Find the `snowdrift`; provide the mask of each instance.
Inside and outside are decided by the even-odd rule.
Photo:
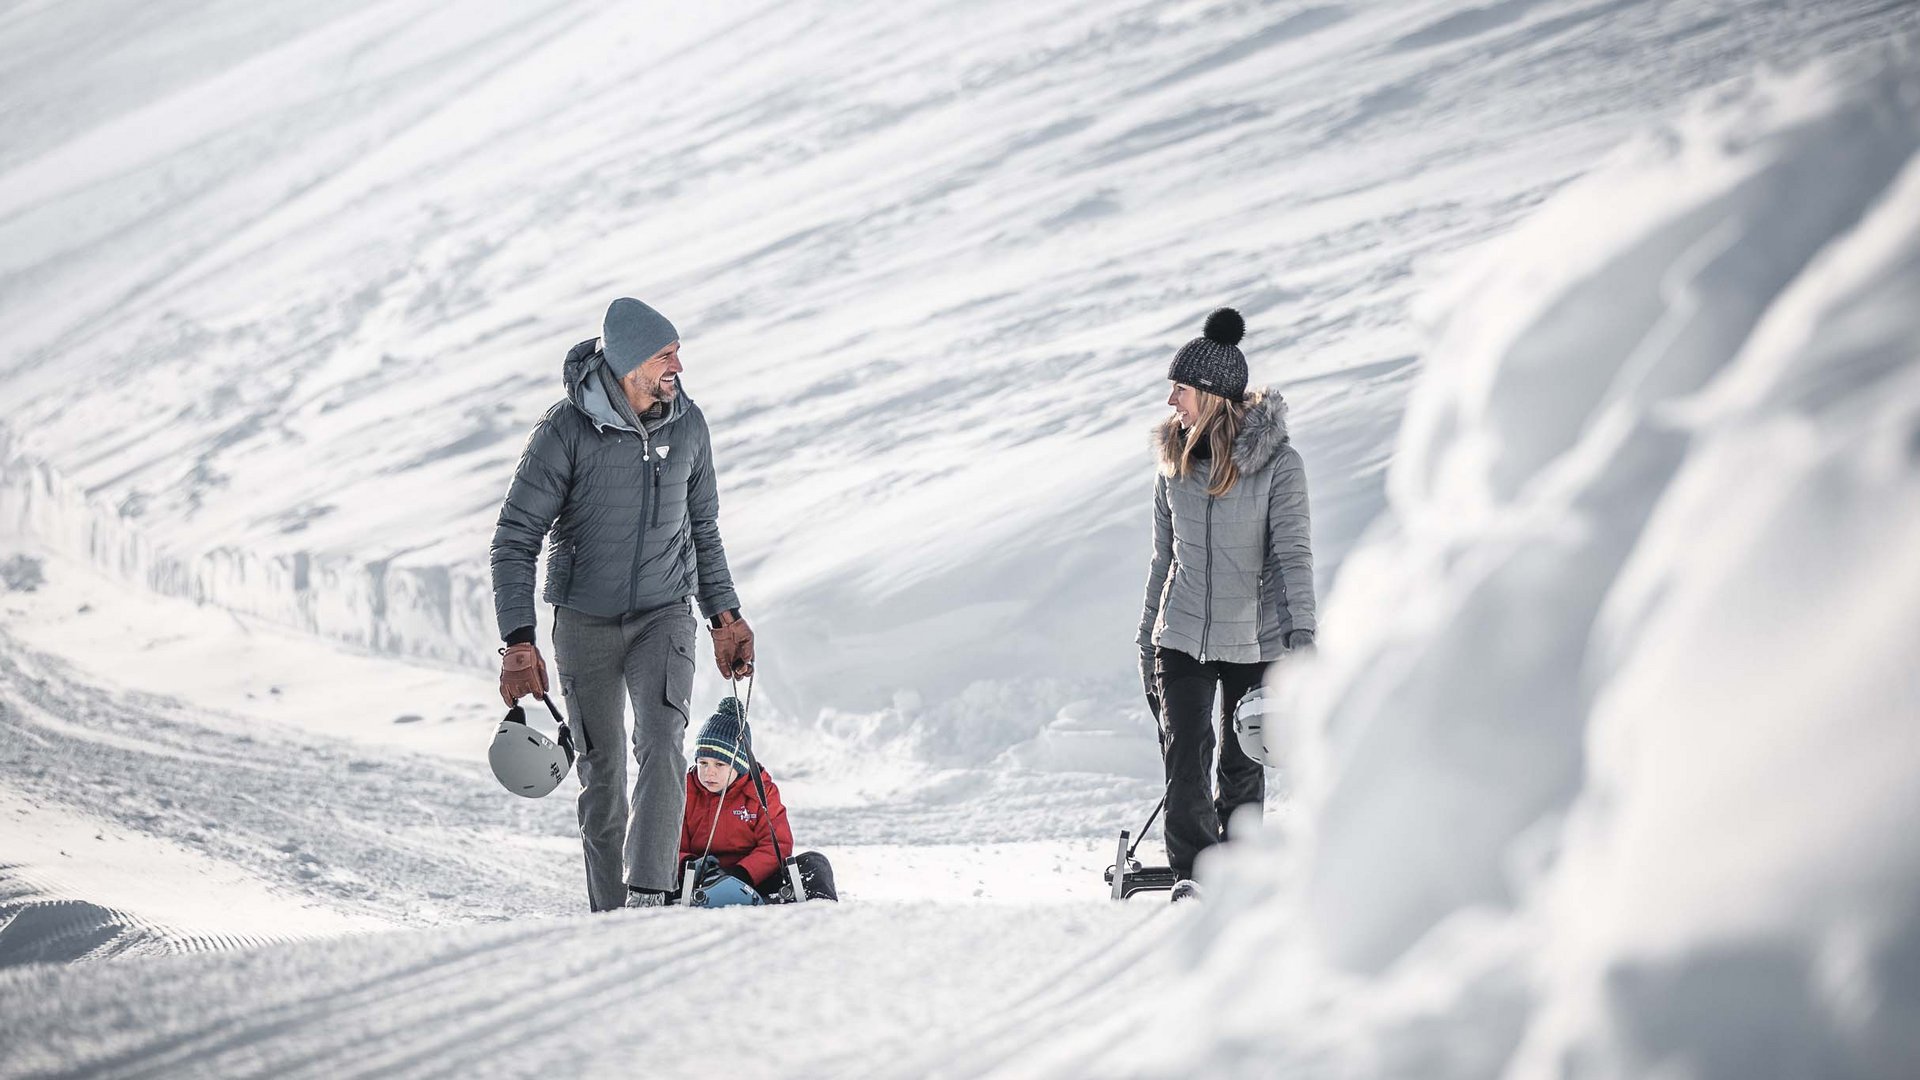
[[[1296,707],[1292,765],[1300,798],[1264,851],[1218,867],[1233,883],[1196,942],[1201,951],[1199,1005],[1177,1021],[1208,1030],[1220,1066],[1295,1061],[1304,1075],[1472,1076],[1898,1076],[1920,1059],[1920,853],[1910,834],[1920,801],[1920,308],[1920,56],[1902,47],[1851,73],[1823,68],[1724,91],[1559,195],[1430,307],[1434,337],[1389,480],[1390,512],[1348,563],[1325,612],[1325,651],[1316,668],[1280,673],[1275,689]]]

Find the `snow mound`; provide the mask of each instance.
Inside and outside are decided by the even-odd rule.
[[[1814,69],[1725,90],[1562,193],[1432,305],[1434,336],[1389,482],[1390,512],[1348,562],[1327,605],[1324,656],[1274,687],[1298,709],[1292,761],[1300,798],[1279,846],[1221,863],[1222,898],[1197,938],[1204,986],[1195,1010],[1176,1019],[1212,1032],[1219,1066],[1294,1059],[1306,1075],[1384,1074],[1419,1062],[1422,1076],[1893,1075],[1920,1055],[1920,858],[1910,827],[1920,816],[1920,619],[1920,207],[1920,56],[1904,47],[1853,70]]]

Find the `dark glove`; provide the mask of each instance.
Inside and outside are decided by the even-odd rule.
[[[721,614],[722,625],[710,628],[713,638],[716,663],[723,679],[746,678],[754,673],[754,635],[748,623],[734,611]]]
[[[750,888],[757,888],[757,884],[742,865],[736,864],[735,866],[725,869],[724,872],[742,882]]]
[[[709,886],[724,875],[717,858],[710,854],[695,860],[689,871],[690,878],[695,886],[703,888]]]
[[[500,678],[501,697],[508,706],[514,705],[520,698],[528,695],[545,696],[550,691],[544,661],[536,646],[530,643],[519,643],[500,650],[503,657]]]
[[[1301,629],[1292,631],[1288,634],[1287,647],[1290,651],[1315,651],[1315,633],[1311,630]]]

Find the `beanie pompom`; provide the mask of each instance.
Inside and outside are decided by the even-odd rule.
[[[719,703],[715,715],[729,720],[738,721],[742,715],[742,705],[737,697],[728,696]]]
[[[1233,308],[1222,308],[1213,312],[1205,321],[1203,333],[1206,338],[1218,343],[1229,346],[1237,346],[1244,336],[1245,326],[1242,316]]]

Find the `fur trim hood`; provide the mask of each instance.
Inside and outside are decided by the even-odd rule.
[[[1233,454],[1234,461],[1244,476],[1267,466],[1289,439],[1286,402],[1280,394],[1268,386],[1247,390],[1245,412]],[[1161,476],[1172,477],[1182,447],[1183,431],[1177,417],[1170,417],[1155,428],[1153,441],[1158,471]]]

